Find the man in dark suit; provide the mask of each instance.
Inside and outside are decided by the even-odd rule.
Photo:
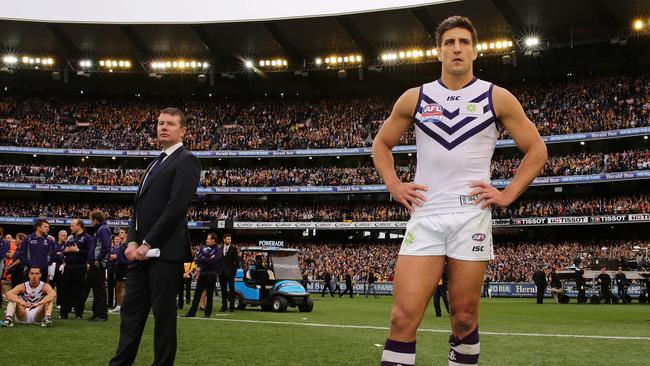
[[[187,212],[199,184],[201,166],[197,158],[181,144],[186,131],[186,119],[182,112],[175,108],[166,108],[159,114],[157,126],[157,138],[163,149],[161,155],[148,167],[137,192],[127,240],[128,245],[124,255],[134,263],[128,267],[127,279],[128,289],[122,303],[121,312],[120,338],[116,353],[110,362],[111,366],[133,364],[149,312],[153,308],[155,320],[154,337],[154,360],[152,366],[173,365],[177,346],[176,323],[176,297],[178,281],[184,262],[190,261],[191,256],[186,218]],[[155,250],[147,257],[149,249],[157,249],[159,256],[155,257]]]
[[[339,296],[341,297],[345,295],[345,294],[349,292],[350,299],[351,298],[353,298],[353,286],[352,271],[348,270],[344,278],[345,278],[345,282],[346,288],[344,292]]]
[[[230,312],[234,312],[234,297],[235,293],[234,288],[234,279],[236,272],[239,267],[240,261],[237,248],[232,243],[232,234],[224,234],[222,248],[223,254],[221,262],[221,266],[219,276],[220,287],[222,292],[222,306],[220,311],[224,312],[228,310],[228,302]]]
[[[535,283],[537,290],[537,304],[542,304],[544,296],[545,290],[548,284],[546,275],[544,271],[542,270],[540,265],[540,269],[536,270],[533,275],[533,282]]]
[[[607,271],[607,267],[602,267],[601,272],[597,278],[597,283],[601,286],[600,291],[601,301],[604,300],[606,304],[611,304],[611,278]]]

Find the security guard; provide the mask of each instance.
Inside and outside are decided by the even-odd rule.
[[[434,308],[436,317],[441,317],[441,312],[440,299],[442,298],[444,303],[445,309],[449,315],[449,304],[447,292],[448,284],[448,280],[446,270],[442,273],[442,276],[438,282],[438,285],[434,293],[433,299],[434,301]]]

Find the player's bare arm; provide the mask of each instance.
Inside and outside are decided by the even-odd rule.
[[[516,200],[528,187],[543,168],[546,163],[548,156],[546,146],[535,126],[527,117],[519,101],[507,90],[494,85],[493,92],[493,99],[496,116],[513,138],[518,147],[524,156],[511,183],[504,190],[499,190],[485,182],[476,182],[472,185],[473,189],[469,196],[480,195],[476,201],[483,208],[493,204],[502,207],[506,207]]]
[[[25,288],[24,284],[19,284],[11,290],[6,293],[6,295],[7,301],[16,303],[17,304],[25,307],[29,307],[29,304],[27,303],[21,298],[18,296],[25,292]]]
[[[394,162],[391,150],[394,146],[398,144],[403,135],[412,127],[413,122],[412,117],[419,95],[419,88],[411,88],[404,93],[396,102],[390,115],[384,123],[373,141],[372,151],[374,164],[389,192],[396,201],[402,204],[411,212],[414,210],[413,205],[421,206],[426,197],[417,191],[426,191],[427,187],[409,182],[401,182],[395,171]]]

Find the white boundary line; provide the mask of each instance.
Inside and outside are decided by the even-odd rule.
[[[388,327],[376,326],[352,325],[332,324],[309,323],[274,321],[256,320],[241,319],[209,318],[183,318],[185,319],[204,320],[228,322],[260,324],[281,325],[291,325],[326,328],[353,329],[358,329],[381,330],[385,331],[389,329]],[[487,331],[480,331],[480,335],[511,336],[538,337],[573,338],[601,339],[624,340],[646,340],[650,341],[650,337],[628,336],[611,336],[589,335],[559,334],[533,333],[496,332]],[[441,333],[450,334],[450,330],[436,329],[425,329],[418,329],[419,332],[436,333]]]

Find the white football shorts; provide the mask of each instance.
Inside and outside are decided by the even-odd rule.
[[[404,238],[398,255],[427,256],[446,256],[454,259],[472,261],[487,261],[494,258],[492,235],[492,224],[491,213],[489,209],[466,212],[435,214],[422,217],[411,218],[407,224]]]

